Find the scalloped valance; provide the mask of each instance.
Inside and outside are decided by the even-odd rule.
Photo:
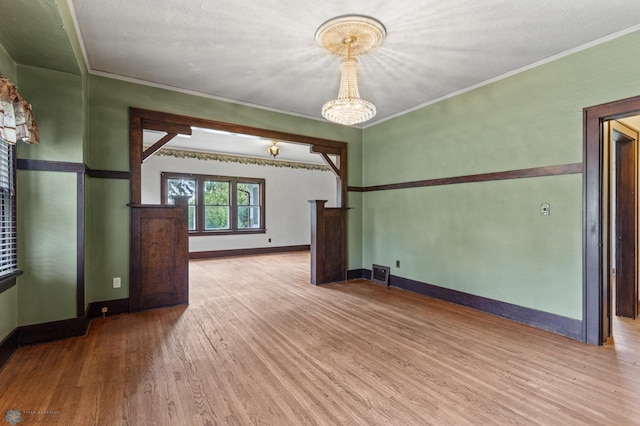
[[[26,102],[19,94],[15,85],[4,76],[0,75],[0,138],[8,143],[13,144],[20,141],[31,144],[39,144],[39,139],[38,128],[32,113],[31,105]]]

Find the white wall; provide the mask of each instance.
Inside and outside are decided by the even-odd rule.
[[[142,190],[141,199],[143,204],[160,204],[161,196],[160,189],[161,172],[175,172],[227,176],[265,178],[266,196],[266,230],[266,234],[193,236],[189,238],[190,252],[209,251],[215,250],[272,247],[310,244],[310,205],[307,200],[318,199],[328,200],[326,207],[335,207],[337,183],[335,176],[331,171],[311,170],[193,159],[187,159],[156,155],[146,160],[142,168]]]

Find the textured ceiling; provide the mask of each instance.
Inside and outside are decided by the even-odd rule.
[[[297,115],[319,119],[322,104],[337,95],[339,80],[339,58],[330,56],[315,44],[314,34],[318,26],[332,17],[349,13],[373,16],[386,26],[388,36],[382,46],[371,55],[360,58],[360,94],[377,105],[378,114],[368,125],[405,112],[611,35],[638,25],[640,21],[640,2],[636,0],[482,0],[410,0],[393,2],[378,0],[335,1],[239,0],[193,0],[178,3],[173,0],[68,0],[74,10],[90,70],[172,87]]]

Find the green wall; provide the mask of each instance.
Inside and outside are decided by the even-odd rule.
[[[364,193],[363,260],[365,267],[375,263],[392,266],[391,274],[582,320],[582,174]],[[582,162],[582,108],[640,94],[640,36],[637,32],[365,129],[363,149],[363,182],[365,186]],[[551,216],[540,216],[540,203],[551,203]],[[401,269],[395,269],[395,260],[401,260]]]
[[[15,286],[0,294],[0,343],[17,327],[18,321],[18,300],[17,287]]]
[[[76,178],[76,173],[44,172],[37,172],[18,170],[18,232],[19,250],[18,255],[19,267],[24,273],[18,279],[19,308],[18,313],[19,325],[28,325],[76,317]]]
[[[88,164],[91,168],[97,169],[125,171],[129,169],[129,158],[128,121],[129,107],[134,107],[184,115],[342,141],[349,143],[349,185],[360,186],[362,181],[361,152],[362,130],[224,102],[208,98],[92,75],[89,79],[89,108],[90,114]],[[129,222],[127,205],[129,198],[128,182],[109,179],[89,179],[90,203],[88,207],[90,224],[88,276],[90,301],[97,301],[117,299],[128,296],[129,240]],[[349,211],[349,269],[361,268],[361,214],[361,198],[359,194],[349,194],[349,205],[354,208]],[[112,277],[122,276],[122,289],[112,289]]]
[[[77,174],[66,172],[49,172],[20,170],[18,174],[18,263],[24,274],[18,278],[18,320],[20,326],[76,317],[77,259]],[[40,131],[40,145],[18,144],[18,158],[49,161],[81,163],[83,159],[84,125],[82,78],[78,75],[19,65],[18,70],[20,91],[22,96],[30,102]]]

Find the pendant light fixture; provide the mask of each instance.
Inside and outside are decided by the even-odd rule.
[[[280,148],[278,145],[278,141],[274,140],[273,139],[272,144],[268,149],[269,154],[273,156],[274,158],[279,154]]]
[[[341,124],[350,125],[361,123],[369,120],[376,115],[376,106],[370,101],[360,98],[357,79],[358,61],[356,57],[369,53],[376,49],[386,37],[386,29],[377,19],[360,15],[346,15],[331,19],[320,26],[317,30],[315,35],[316,43],[331,54],[342,57],[341,64],[341,77],[338,98],[330,100],[323,105],[322,114],[327,120]]]

